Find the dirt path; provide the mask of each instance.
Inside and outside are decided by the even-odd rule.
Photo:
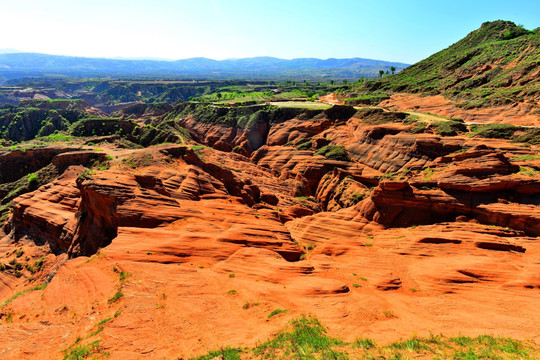
[[[318,101],[329,104],[336,105],[342,105],[343,103],[338,99],[336,94],[334,93],[332,93],[327,95],[321,96],[319,97]]]

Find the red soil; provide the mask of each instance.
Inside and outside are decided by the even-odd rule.
[[[449,117],[452,111],[452,117],[460,118],[467,122],[490,123],[504,123],[516,125],[533,126],[540,126],[540,115],[533,113],[533,110],[538,109],[538,104],[528,103],[524,103],[495,107],[490,107],[470,109],[463,109],[452,104],[452,101],[440,95],[434,96],[423,96],[412,94],[394,94],[389,99],[380,103],[379,106],[396,111],[414,111],[434,114]]]
[[[270,131],[267,144],[248,157],[206,148],[198,153],[182,146],[166,145],[140,150],[104,150],[120,156],[109,169],[80,178],[82,167],[70,167],[61,178],[15,200],[11,234],[0,239],[0,262],[7,264],[14,259],[29,263],[44,256],[44,267],[34,275],[24,268],[19,279],[8,271],[0,272],[0,296],[4,301],[19,291],[52,279],[46,288],[21,295],[1,309],[0,356],[4,359],[57,359],[81,337],[81,343],[98,340],[111,359],[183,358],[223,346],[251,346],[272,336],[292,319],[307,313],[318,317],[333,336],[349,341],[363,336],[384,343],[415,335],[444,334],[473,336],[485,333],[539,341],[540,265],[540,210],[533,200],[540,192],[539,179],[518,173],[519,165],[536,166],[537,161],[513,160],[514,156],[532,152],[507,142],[403,133],[404,125],[367,126],[353,116],[344,125],[328,118],[316,122],[295,120]],[[345,145],[353,162],[331,160],[283,143],[304,137]],[[418,171],[408,179],[379,179],[380,174],[404,170]],[[132,170],[122,159],[148,159],[153,160]],[[285,313],[267,318],[275,309],[290,309]],[[283,137],[294,127],[299,135]],[[118,291],[124,295],[113,301]],[[25,252],[18,258],[17,248]]]

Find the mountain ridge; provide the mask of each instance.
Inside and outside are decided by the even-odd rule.
[[[305,58],[285,59],[270,57],[259,57],[219,60],[198,57],[175,60],[133,60],[123,59],[93,58],[35,53],[11,53],[9,54],[0,54],[0,75],[7,79],[11,79],[26,76],[38,76],[50,74],[93,76],[99,75],[116,76],[175,76],[216,78],[247,77],[257,78],[280,77],[326,78],[332,77],[354,79],[364,76],[368,77],[375,76],[379,70],[389,70],[392,66],[399,70],[404,69],[409,64],[362,58],[330,59]]]

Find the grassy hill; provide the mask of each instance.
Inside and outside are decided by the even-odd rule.
[[[463,107],[477,107],[509,104],[518,101],[538,101],[540,97],[540,28],[530,31],[509,21],[498,21],[482,23],[480,28],[470,33],[463,39],[443,50],[409,67],[397,74],[384,77],[375,81],[369,81],[357,87],[349,97],[376,92],[382,94],[397,92],[419,93],[432,95],[439,94],[462,101]]]

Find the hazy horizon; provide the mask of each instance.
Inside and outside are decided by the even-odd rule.
[[[0,48],[0,54],[39,54],[55,56],[74,57],[93,59],[123,60],[136,60],[134,61],[142,60],[161,61],[170,62],[202,58],[217,61],[240,60],[244,59],[267,58],[271,58],[283,60],[312,59],[324,60],[337,59],[337,60],[344,59],[354,59],[354,58],[370,60],[385,61],[384,59],[374,59],[358,57],[359,56],[348,58],[316,58],[312,57],[296,58],[285,58],[270,56],[235,57],[222,59],[216,59],[205,57],[201,57],[197,56],[193,57],[177,59],[171,59],[148,57],[105,57],[81,56],[61,54],[52,54],[29,51],[22,51],[18,49],[4,49]],[[410,64],[396,61],[396,63],[401,63],[407,65],[412,65]]]
[[[11,36],[0,39],[0,49],[16,49],[20,51],[78,57],[124,59],[178,60],[201,57],[218,60],[260,57],[273,57],[283,59],[306,58],[330,59],[363,58],[412,64],[452,44],[480,26],[484,21],[508,20],[532,29],[539,26],[540,1],[515,0],[510,7],[506,1],[454,1],[450,4],[426,1],[339,1],[330,5],[326,2],[298,0],[292,3],[280,0],[267,4],[244,0],[219,1],[207,0],[198,2],[165,0],[97,0],[91,3],[83,3],[70,0],[52,0],[48,2],[29,0],[23,3],[10,2],[5,7],[0,29]]]

